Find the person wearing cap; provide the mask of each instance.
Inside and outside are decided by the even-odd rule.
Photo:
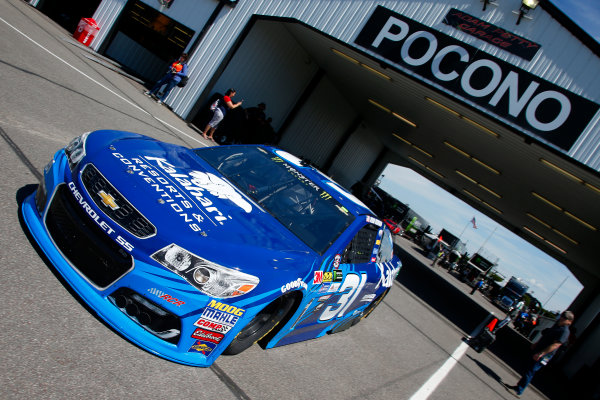
[[[574,314],[570,311],[565,311],[561,313],[559,320],[553,326],[542,331],[542,336],[537,342],[532,345],[532,355],[526,371],[516,385],[512,386],[506,385],[507,390],[513,390],[519,397],[531,381],[538,370],[548,363],[559,348],[568,341],[570,333],[569,327],[572,323],[574,319]]]

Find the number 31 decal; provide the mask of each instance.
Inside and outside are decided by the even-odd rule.
[[[342,292],[348,290],[347,292],[342,294],[338,302],[327,306],[319,318],[320,321],[327,321],[337,317],[343,317],[349,306],[354,302],[367,281],[365,272],[360,275],[353,273],[348,273],[339,291]]]

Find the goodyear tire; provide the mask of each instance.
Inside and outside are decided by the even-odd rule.
[[[228,355],[235,355],[244,351],[272,331],[287,314],[294,303],[294,296],[282,296],[271,303],[258,313],[236,336],[229,346],[224,350],[223,354]]]

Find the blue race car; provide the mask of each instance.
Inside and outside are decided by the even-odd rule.
[[[132,342],[154,354],[176,362],[196,366],[209,367],[220,354],[237,354],[257,342],[266,349],[340,332],[365,318],[386,295],[402,265],[393,254],[392,234],[367,207],[331,179],[290,154],[276,148],[256,145],[189,149],[133,133],[107,130],[83,134],[57,153],[44,170],[42,183],[22,204],[22,214],[30,232],[53,265],[79,295],[107,323]]]

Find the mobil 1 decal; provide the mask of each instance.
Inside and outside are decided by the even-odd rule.
[[[599,105],[460,41],[378,5],[355,40],[356,44],[377,54],[396,66],[413,72],[428,82],[441,87],[475,103],[501,119],[519,127],[566,151],[570,148],[598,110]]]

